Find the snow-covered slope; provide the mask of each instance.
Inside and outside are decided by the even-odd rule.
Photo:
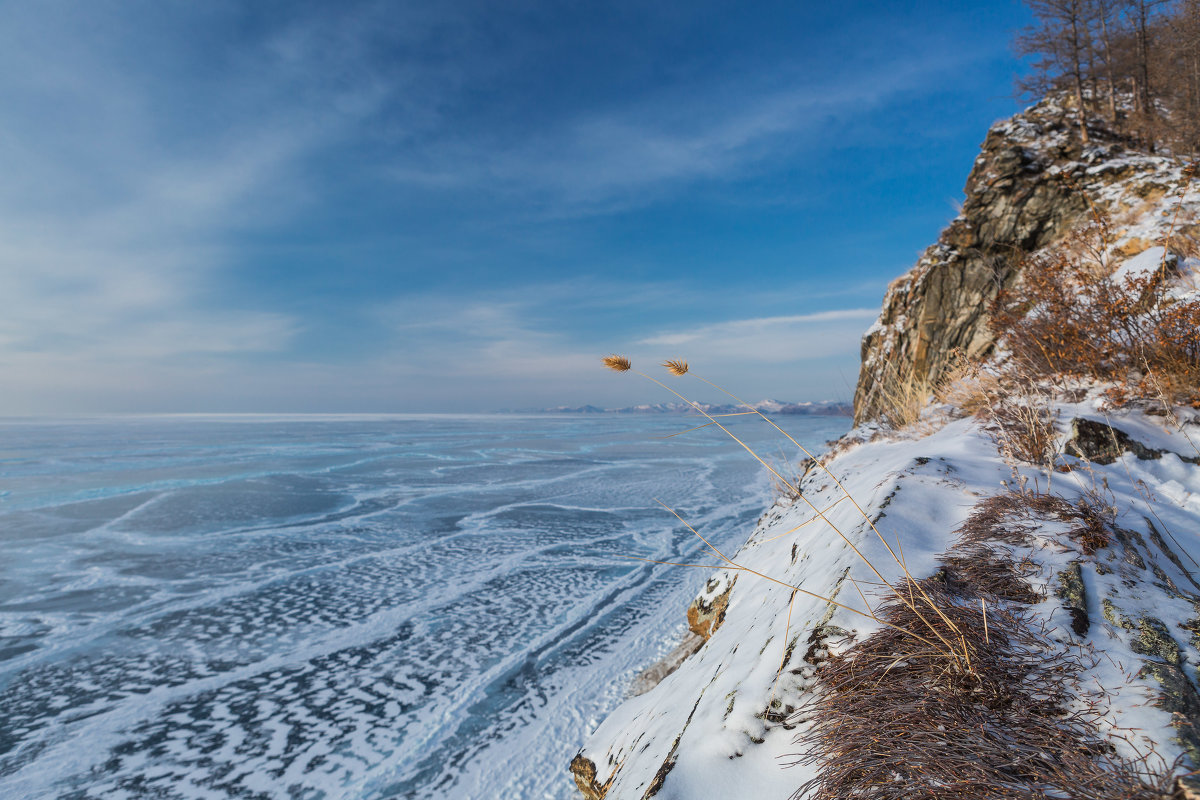
[[[1115,408],[1102,383],[1063,382],[1047,409],[1055,421],[1055,468],[1021,463],[986,418],[935,402],[910,426],[892,431],[872,422],[882,402],[870,392],[890,375],[931,385],[953,364],[949,349],[969,345],[970,357],[986,356],[995,346],[986,327],[986,292],[1017,279],[1015,270],[986,291],[963,272],[984,268],[980,253],[1018,233],[1029,247],[1051,246],[1089,215],[1086,205],[1059,192],[1064,184],[1081,187],[1112,223],[1102,260],[1121,278],[1173,264],[1171,299],[1196,298],[1200,266],[1177,236],[1196,233],[1200,194],[1175,160],[1127,151],[1111,142],[1081,151],[1057,122],[1052,102],[994,127],[967,190],[974,203],[908,275],[891,286],[881,318],[865,338],[858,427],[802,479],[799,495],[777,501],[736,553],[713,554],[715,572],[700,605],[711,609],[718,598],[725,610],[709,639],[652,689],[629,699],[590,735],[570,769],[587,800],[641,798],[788,797],[819,775],[824,763],[810,736],[822,699],[821,667],[881,632],[881,622],[870,616],[905,578],[954,582],[971,550],[962,544],[968,532],[983,542],[980,519],[991,519],[987,553],[1013,568],[1027,594],[1018,615],[1035,634],[1048,659],[1066,658],[1075,666],[1062,685],[1112,759],[1138,764],[1152,784],[1200,767],[1200,563],[1200,411],[1145,402]],[[1176,236],[1166,253],[1159,244],[1169,232]]]
[[[1144,460],[1129,452],[1110,465],[1094,464],[1069,475],[1054,474],[1052,491],[1072,502],[1101,486],[1118,512],[1112,524],[1128,538],[1090,556],[1051,526],[1043,526],[1026,554],[1034,565],[1027,577],[1044,598],[1034,609],[1065,645],[1079,641],[1103,655],[1088,677],[1098,680],[1110,698],[1109,725],[1129,731],[1135,745],[1146,751],[1150,742],[1169,763],[1182,753],[1171,712],[1196,701],[1195,669],[1200,660],[1200,587],[1195,583],[1193,557],[1200,557],[1200,467],[1186,460],[1199,461],[1200,424],[1193,418],[1175,431],[1163,419],[1136,412],[1109,418],[1091,401],[1060,408],[1064,421],[1080,417],[1109,424],[1163,455]],[[830,648],[843,647],[877,629],[877,623],[813,597],[743,572],[731,593],[723,624],[699,652],[650,692],[625,702],[588,740],[574,766],[577,777],[595,771],[584,797],[630,798],[787,797],[813,775],[814,765],[785,766],[797,757],[795,710],[805,703],[815,670]],[[951,547],[954,535],[982,499],[1009,492],[1015,484],[1012,470],[973,418],[954,420],[927,436],[890,436],[846,444],[828,466],[905,561],[911,575],[926,576],[940,568],[936,557]],[[727,554],[738,565],[859,609],[866,609],[855,582],[873,605],[885,589],[851,543],[893,584],[903,571],[860,513],[826,473],[813,469],[803,483],[804,500],[780,501],[768,512],[738,554]],[[1060,597],[1063,572],[1080,563],[1089,631],[1081,637],[1072,632],[1070,612]],[[1163,657],[1144,653],[1143,630],[1159,629],[1168,632],[1178,657],[1162,642]],[[1187,686],[1170,686],[1180,695],[1159,708],[1155,700],[1179,673]],[[1022,477],[1045,484],[1046,472],[1026,468]],[[1138,675],[1147,660],[1157,667]]]

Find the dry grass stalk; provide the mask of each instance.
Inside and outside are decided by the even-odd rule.
[[[1056,416],[1049,397],[1031,379],[1019,378],[1010,381],[1008,387],[993,395],[986,395],[987,407],[983,414],[985,421],[984,428],[1009,463],[1020,461],[1051,469],[1058,455],[1058,434],[1055,426]]]
[[[1181,433],[1197,456],[1200,457],[1200,448],[1191,437],[1175,412],[1167,392],[1159,382],[1153,372],[1147,367],[1147,376],[1156,393],[1157,398],[1160,402],[1165,414],[1177,431]]]
[[[877,420],[890,429],[898,431],[911,427],[920,421],[923,410],[927,404],[932,392],[930,387],[913,375],[903,376],[891,361],[884,364],[871,390],[872,400],[881,409]]]
[[[1076,654],[1057,651],[1051,638],[1016,604],[993,599],[988,604],[987,636],[979,599],[959,589],[947,589],[927,578],[923,591],[966,632],[974,669],[970,676],[946,670],[944,661],[910,646],[906,638],[886,628],[825,663],[820,675],[820,691],[803,711],[812,721],[799,740],[808,750],[798,761],[818,764],[818,774],[793,795],[818,800],[935,798],[939,800],[1001,800],[1062,797],[1114,800],[1164,800],[1172,795],[1166,774],[1116,755],[1100,729],[1101,708],[1080,705],[1071,685],[1085,666]],[[904,603],[893,603],[879,610],[881,615],[898,627],[919,624]]]
[[[737,401],[765,421],[785,437],[830,477],[868,524],[899,567],[907,583],[920,589],[920,584],[912,581],[903,558],[896,552],[871,519],[835,475],[809,451],[771,420],[747,402],[710,381],[691,373],[693,376]],[[928,624],[926,632],[939,641],[934,647],[957,670],[969,672],[971,668],[969,657],[954,634],[954,622],[947,617],[942,619],[943,625]],[[713,415],[704,410],[700,405],[653,377],[634,369],[633,372],[662,387],[690,406],[708,420],[708,424],[716,426],[741,446],[753,457],[762,464],[777,481],[786,484],[790,483],[775,468],[725,426]],[[833,530],[854,553],[883,584],[894,592],[893,585],[862,551],[833,521],[828,518],[823,510],[816,507],[802,492],[798,492],[798,497]],[[926,613],[938,614],[936,604],[928,603],[924,609],[913,604],[912,609],[919,619]],[[880,620],[867,602],[868,611],[849,610],[887,625],[886,621]],[[718,557],[737,569],[754,572],[732,562],[709,545],[707,541],[700,537]],[[756,572],[760,577],[815,597],[819,596]],[[929,639],[911,631],[905,632],[928,644],[933,644]],[[943,634],[943,628],[949,629],[950,635]],[[703,566],[687,564],[674,564],[678,566]],[[628,359],[621,359],[624,364],[629,364]],[[688,525],[695,535],[701,535]],[[847,608],[839,603],[833,603],[840,607]],[[669,371],[682,374],[673,370],[668,366]]]
[[[613,354],[602,358],[602,362],[606,367],[615,371],[627,371],[631,369],[631,363],[628,358]]]
[[[951,364],[934,388],[934,397],[939,402],[957,409],[967,416],[983,415],[991,406],[992,398],[998,396],[1001,390],[999,376],[982,368],[982,364],[968,360],[962,350],[957,350],[952,359]]]
[[[772,487],[775,497],[794,502],[801,499],[802,493],[801,488],[804,478],[816,465],[813,459],[805,458],[798,467],[792,465],[786,456],[781,451],[779,472],[786,471],[787,475],[795,476],[783,481],[772,476]]]
[[[826,602],[833,606],[878,623],[884,626],[896,627],[887,620],[878,616],[869,606],[867,611],[853,608],[828,597],[788,583],[734,561],[726,556],[706,539],[674,509],[661,502],[657,501],[706,545],[724,564],[727,570],[752,574],[767,581],[791,590],[793,598],[798,593]],[[715,565],[696,564],[673,562],[630,556],[623,556],[628,559],[671,566],[713,569]],[[938,643],[908,630],[899,631],[934,649],[938,648]],[[790,628],[790,610],[788,624]],[[785,642],[787,637],[785,630]]]
[[[985,499],[978,504],[959,531],[959,544],[952,553],[979,545],[990,546],[996,542],[1019,546],[1028,545],[1047,523],[1059,522],[1068,526],[1063,535],[1078,546],[1088,556],[1112,543],[1113,510],[1099,502],[1097,498],[1082,496],[1073,504],[1062,497],[1046,493],[1013,491]]]

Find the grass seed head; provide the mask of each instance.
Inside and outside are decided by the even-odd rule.
[[[613,370],[621,372],[627,371],[631,369],[631,363],[629,359],[624,357],[613,354],[608,356],[603,357],[602,362],[605,366]]]
[[[667,360],[662,364],[672,375],[681,376],[688,372],[688,363],[684,360]]]

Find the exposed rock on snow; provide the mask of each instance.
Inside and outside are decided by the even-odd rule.
[[[692,602],[687,609],[688,628],[704,641],[708,640],[723,623],[731,594],[737,576],[722,569],[710,578],[701,592]]]
[[[1065,445],[1065,452],[1070,455],[1075,455],[1101,465],[1111,464],[1124,453],[1130,452],[1140,459],[1157,459],[1162,457],[1163,451],[1149,448],[1133,439],[1126,433],[1110,425],[1092,420],[1076,418],[1071,424],[1071,437]]]

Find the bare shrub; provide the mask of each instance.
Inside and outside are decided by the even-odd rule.
[[[1150,396],[1151,388],[1144,383],[1149,373],[1170,393],[1172,401],[1200,404],[1200,299],[1176,299],[1170,295],[1172,261],[1165,258],[1162,268],[1144,274],[1113,278],[1107,258],[1107,221],[1098,214],[1096,222],[1075,232],[1056,248],[1025,259],[1020,285],[1000,292],[992,306],[991,325],[1012,355],[1012,364],[1028,376],[1055,377],[1089,377],[1128,385],[1137,396]]]

